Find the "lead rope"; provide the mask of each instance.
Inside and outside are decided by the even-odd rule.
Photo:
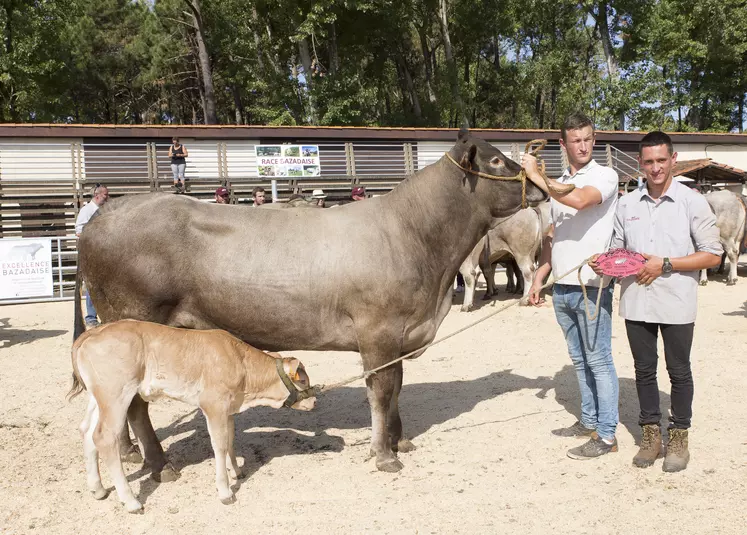
[[[361,379],[366,379],[379,371],[404,360],[414,355],[451,338],[475,326],[520,303],[520,299],[496,310],[485,316],[443,337],[376,368],[362,373],[339,382],[328,385],[316,385],[314,389],[317,395],[321,394],[346,385]],[[600,288],[596,308],[596,315],[591,319],[588,306],[588,300],[585,287],[580,279],[580,272],[582,267],[587,264],[591,257],[590,257],[556,279],[550,278],[540,289],[540,291],[554,284],[555,280],[560,280],[576,271],[578,271],[586,306],[587,317],[589,317],[590,321],[594,321],[599,312],[600,300],[602,285]]]

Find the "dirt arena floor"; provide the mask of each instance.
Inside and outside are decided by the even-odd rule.
[[[743,256],[738,286],[727,287],[719,276],[699,291],[700,304],[693,351],[695,394],[690,468],[679,474],[663,474],[661,460],[645,471],[630,465],[639,435],[633,365],[622,321],[615,315],[613,346],[620,382],[619,452],[593,461],[573,461],[564,453],[578,441],[553,437],[549,430],[575,422],[579,404],[576,381],[552,308],[513,308],[407,362],[400,407],[407,434],[419,449],[401,456],[406,468],[397,474],[378,473],[368,456],[370,432],[369,411],[362,382],[328,393],[311,413],[258,408],[237,416],[237,452],[249,476],[235,484],[237,503],[226,507],[218,501],[214,483],[214,460],[203,416],[188,406],[171,400],[152,405],[150,414],[166,452],[181,474],[179,481],[157,485],[139,465],[125,465],[134,492],[145,505],[145,515],[127,515],[113,491],[105,501],[95,501],[86,489],[81,440],[77,431],[87,399],[82,395],[69,404],[64,397],[70,385],[71,302],[0,307],[0,532],[54,534],[349,533],[651,533],[744,533],[747,472],[747,265]],[[297,352],[313,382],[330,383],[360,372],[360,359],[353,353]],[[458,296],[438,335],[444,335],[494,310],[489,303],[468,314],[460,313]],[[661,358],[660,385],[663,414],[669,407],[669,382]],[[103,485],[112,487],[108,471],[102,466]],[[499,302],[512,300],[502,293]]]

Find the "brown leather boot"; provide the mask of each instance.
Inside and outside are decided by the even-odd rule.
[[[660,455],[663,449],[661,432],[659,424],[647,424],[642,426],[642,438],[639,451],[633,458],[633,465],[640,468],[650,467]]]
[[[663,465],[663,472],[677,472],[686,469],[690,457],[688,447],[688,429],[683,429],[669,428],[669,441],[666,456]]]

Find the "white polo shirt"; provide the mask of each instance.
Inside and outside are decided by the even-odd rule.
[[[79,235],[82,231],[84,227],[90,220],[100,207],[92,200],[82,207],[80,211],[76,220],[75,229],[76,235]]]
[[[551,219],[554,226],[554,236],[552,244],[552,272],[554,277],[559,277],[592,255],[605,252],[609,247],[612,238],[615,212],[618,199],[618,174],[612,169],[598,164],[592,160],[572,176],[568,167],[558,181],[565,184],[573,184],[577,187],[592,186],[600,191],[602,199],[601,203],[579,211],[552,199],[551,204]],[[598,287],[601,280],[588,266],[583,266],[581,276],[584,284]],[[569,285],[580,285],[575,271],[562,279],[554,282]]]

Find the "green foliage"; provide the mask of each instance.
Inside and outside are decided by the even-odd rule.
[[[741,0],[311,0],[200,0],[204,38],[215,88],[215,105],[220,123],[296,125],[379,125],[452,126],[460,124],[459,101],[472,126],[503,128],[558,128],[566,114],[579,108],[591,114],[600,128],[740,131],[747,117],[747,4]],[[0,4],[0,122],[192,123],[205,121],[205,99],[195,26],[187,0],[9,0]],[[443,1],[456,69],[447,68],[444,33],[439,18]]]

